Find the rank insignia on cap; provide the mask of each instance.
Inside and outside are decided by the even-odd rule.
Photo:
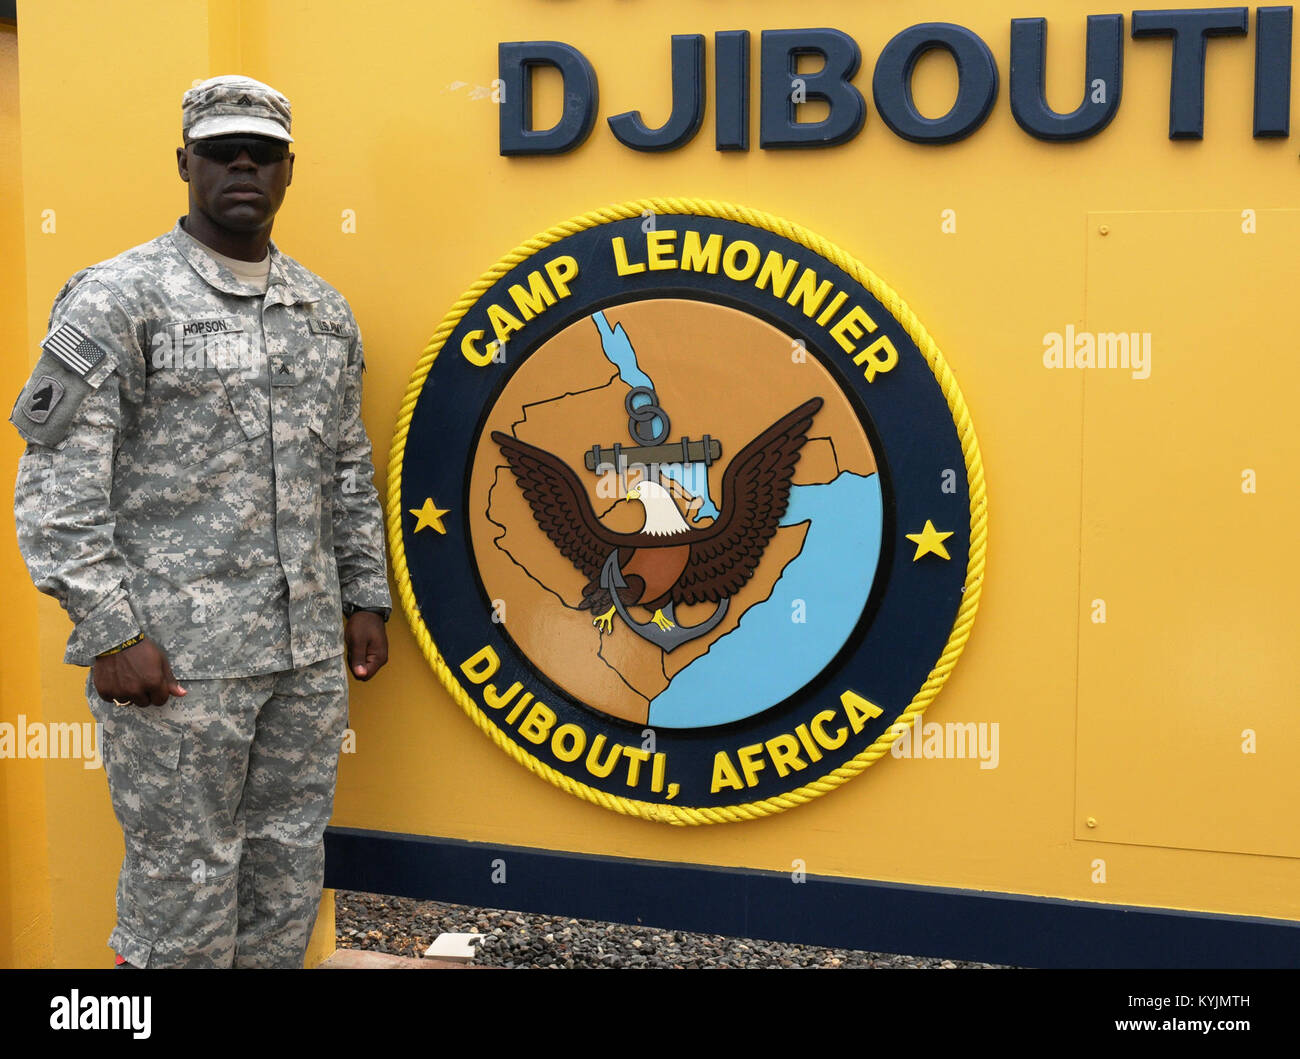
[[[96,342],[73,325],[64,324],[47,336],[41,344],[42,348],[56,357],[77,374],[84,377],[105,357],[105,351]]]
[[[64,395],[65,387],[51,376],[42,375],[37,381],[22,410],[27,418],[36,423],[44,423]]]

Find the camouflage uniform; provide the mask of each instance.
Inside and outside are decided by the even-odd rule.
[[[133,965],[300,965],[321,889],[321,835],[331,811],[339,742],[347,721],[341,618],[344,605],[389,613],[381,519],[361,415],[362,346],[355,318],[339,293],[272,245],[267,291],[243,282],[209,255],[178,223],[172,232],[74,276],[57,297],[41,356],[10,417],[29,445],[21,460],[15,498],[19,543],[37,587],[59,599],[75,624],[64,660],[88,667],[96,655],[142,632],[160,644],[188,695],[153,709],[104,704],[87,680],[90,709],[105,726],[107,776],[126,844],[112,944]]]

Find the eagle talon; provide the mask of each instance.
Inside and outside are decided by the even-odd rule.
[[[602,633],[612,633],[613,617],[617,608],[611,606],[609,610],[605,613],[597,616],[593,622],[593,626],[598,627]]]
[[[654,624],[662,630],[667,631],[675,628],[674,623],[663,616],[662,610],[656,610],[652,620]]]

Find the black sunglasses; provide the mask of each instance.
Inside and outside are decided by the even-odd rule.
[[[284,161],[290,154],[289,144],[279,140],[254,137],[229,136],[191,141],[190,148],[201,157],[223,164],[230,164],[244,151],[248,152],[250,158],[256,165],[261,166]]]

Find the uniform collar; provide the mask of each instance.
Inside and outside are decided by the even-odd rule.
[[[264,292],[256,287],[239,279],[234,273],[214,259],[195,238],[185,231],[179,218],[171,234],[173,245],[200,277],[212,287],[224,293],[240,296],[262,297]],[[313,302],[318,300],[313,293],[295,280],[291,273],[290,262],[278,249],[273,241],[269,241],[270,266],[265,296],[269,304],[289,304]]]

